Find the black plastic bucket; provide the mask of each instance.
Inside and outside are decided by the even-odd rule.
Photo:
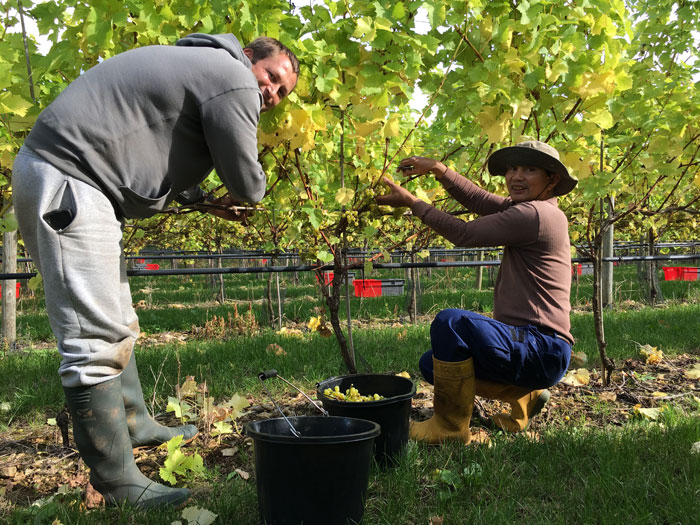
[[[322,416],[301,416],[248,422],[245,426],[246,434],[253,439],[258,501],[261,523],[268,525],[294,524],[315,525],[343,525],[360,523],[363,515],[374,441],[380,432],[379,425],[371,421],[344,417]],[[287,419],[302,436],[298,438],[292,434]]]
[[[380,465],[389,466],[396,460],[408,441],[411,401],[416,392],[416,387],[411,379],[391,374],[358,374],[331,378],[317,384],[317,396],[330,415],[365,419],[378,423],[381,428],[381,434],[375,441],[375,457]],[[322,392],[327,388],[334,389],[337,385],[343,394],[352,384],[362,395],[380,394],[384,399],[366,402],[349,402],[328,398]]]

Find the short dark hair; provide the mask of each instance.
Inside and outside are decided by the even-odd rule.
[[[290,61],[294,72],[298,77],[299,73],[299,63],[298,59],[292,51],[278,40],[270,37],[261,36],[257,38],[247,45],[246,48],[252,50],[252,56],[251,61],[253,64],[260,60],[271,57],[273,57],[280,53],[286,54]]]

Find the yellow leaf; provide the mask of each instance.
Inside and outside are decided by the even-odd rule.
[[[303,337],[304,334],[300,329],[283,327],[275,332],[277,333],[277,334],[282,336],[289,337],[289,336],[294,337]]]
[[[602,401],[608,402],[612,402],[616,401],[617,397],[615,393],[613,392],[608,391],[604,391],[599,395],[599,399]]]
[[[550,66],[548,65],[546,69],[546,77],[549,82],[554,83],[559,79],[559,77],[567,73],[568,73],[568,65],[562,59],[558,58]]]
[[[8,92],[0,93],[0,109],[2,109],[1,113],[12,113],[21,116],[25,116],[28,110],[32,107],[32,103],[18,95],[14,95]]]
[[[613,72],[594,73],[590,72],[585,72],[581,77],[580,84],[572,89],[572,91],[579,94],[584,99],[590,98],[600,94],[612,95],[615,90],[615,76]]]
[[[564,154],[562,161],[571,171],[575,175],[580,179],[583,179],[591,174],[591,168],[595,163],[596,161],[593,157],[574,152]]]
[[[616,36],[617,32],[617,28],[613,22],[608,16],[603,14],[603,15],[597,17],[594,25],[591,30],[591,34],[597,35],[604,31],[609,36]]]
[[[245,408],[247,408],[251,403],[244,397],[236,393],[229,400],[224,406],[231,409],[231,413],[230,416],[232,419],[236,419],[241,416]]]
[[[661,362],[663,357],[663,351],[659,350],[655,347],[650,347],[652,346],[648,345],[640,345],[640,356],[645,359],[646,364],[657,364]]]
[[[385,125],[383,131],[385,138],[390,138],[395,137],[399,135],[399,120],[397,116],[393,116],[388,119]]]
[[[311,116],[313,122],[317,129],[324,129],[328,126],[326,115],[324,111],[318,108],[313,108]]]
[[[182,516],[188,524],[191,523],[201,525],[210,525],[214,523],[218,515],[213,513],[207,509],[195,507],[187,507],[182,512]]]
[[[408,372],[407,371],[403,371],[395,375],[402,377],[409,379],[410,379],[410,376]]]
[[[335,199],[340,205],[347,205],[352,201],[355,194],[354,190],[350,188],[340,188],[336,194]]]
[[[239,468],[236,468],[235,471],[243,480],[248,480],[250,476],[250,474],[246,471],[243,470]]]
[[[488,106],[480,113],[476,117],[482,128],[487,134],[490,142],[495,143],[501,142],[507,134],[509,128],[510,114],[501,111],[498,107],[492,106]]]
[[[530,115],[532,109],[535,103],[529,100],[525,100],[513,106],[514,114],[513,118],[518,119],[527,119]]]
[[[304,109],[300,108],[295,108],[290,111],[292,126],[297,128],[301,128],[306,124],[309,119],[309,114]]]
[[[589,121],[593,122],[598,125],[602,129],[608,129],[614,125],[614,119],[611,113],[606,109],[600,109],[590,113],[588,117]]]
[[[490,15],[484,17],[481,23],[479,28],[482,36],[485,40],[489,40],[491,38],[493,31],[493,20]]]
[[[422,188],[418,188],[414,193],[417,198],[426,202],[431,205],[432,201],[428,195]]]
[[[522,69],[525,63],[520,57],[517,49],[511,47],[504,56],[504,63],[508,66],[512,73],[521,74],[523,73]]]
[[[319,317],[311,317],[311,318],[307,324],[307,326],[311,331],[315,331],[320,327],[321,323],[321,318]]]
[[[287,353],[279,344],[275,343],[270,343],[266,348],[266,352],[271,353],[272,353],[277,356],[282,356],[287,355]]]
[[[180,389],[180,395],[183,397],[187,397],[192,396],[196,393],[197,389],[197,384],[195,380],[194,381],[194,376],[188,376]]]
[[[657,420],[663,410],[660,408],[643,408],[639,405],[635,405],[634,410],[635,414],[647,419],[653,420]]]
[[[357,134],[364,137],[372,133],[378,129],[382,126],[382,121],[375,121],[373,122],[359,122],[355,123],[355,130]]]
[[[570,386],[578,387],[579,386],[584,386],[590,383],[590,373],[587,369],[583,368],[578,369],[569,371],[566,375],[561,381],[561,382]]]
[[[685,377],[689,379],[700,379],[700,363],[696,363],[694,366],[689,369],[685,370],[684,373]]]

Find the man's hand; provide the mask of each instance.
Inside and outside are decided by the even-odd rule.
[[[211,207],[207,207],[206,212],[224,219],[239,222],[246,226],[248,217],[252,216],[254,212],[252,211],[241,209],[235,209],[238,207],[243,207],[241,203],[234,201],[228,194],[220,198],[215,198],[207,200],[207,204],[214,205]]]
[[[409,207],[418,200],[413,194],[404,188],[396,184],[386,177],[383,177],[383,181],[391,189],[390,194],[378,196],[374,200],[380,205],[386,205],[394,207]]]

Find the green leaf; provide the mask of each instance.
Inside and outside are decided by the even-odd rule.
[[[215,437],[219,435],[225,434],[229,434],[233,433],[233,429],[232,425],[226,422],[222,421],[218,421],[213,424],[214,429],[211,433],[212,437]]]
[[[333,254],[330,253],[326,250],[319,250],[316,255],[317,258],[323,262],[326,263],[333,261]]]
[[[372,238],[377,234],[378,230],[378,229],[370,225],[368,225],[363,229],[363,233],[366,237],[371,238]]]
[[[317,89],[323,93],[328,93],[339,83],[338,79],[339,75],[337,70],[335,67],[324,64],[319,64],[316,69],[316,77],[314,83]]]
[[[302,207],[302,211],[308,216],[310,222],[314,228],[318,229],[322,223],[323,217],[322,211],[315,208],[308,206],[304,206],[306,207]]]
[[[173,453],[178,450],[182,444],[183,439],[183,435],[177,435],[170,439],[166,444],[167,449],[169,454]]]
[[[182,408],[178,399],[169,395],[168,400],[168,404],[166,408],[166,412],[175,412],[175,416],[179,419],[183,418],[182,417]]]
[[[404,2],[397,2],[394,6],[391,13],[392,17],[398,19],[402,19],[405,17],[406,13],[405,7],[403,3]]]
[[[161,478],[162,479],[172,485],[174,485],[177,483],[177,479],[172,471],[165,467],[161,467],[159,470],[159,474]]]
[[[18,229],[18,225],[15,214],[6,214],[0,221],[0,232],[8,232],[15,231]]]
[[[28,284],[29,289],[33,292],[37,291],[41,285],[43,280],[41,275],[42,274],[38,273],[34,276],[29,279]]]

